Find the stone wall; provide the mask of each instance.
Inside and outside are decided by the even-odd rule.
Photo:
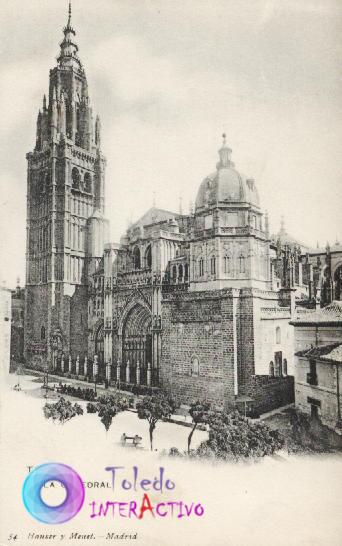
[[[161,384],[168,389],[177,400],[184,402],[200,399],[209,401],[215,405],[220,406],[234,399],[234,359],[236,342],[235,323],[233,308],[233,299],[231,291],[223,292],[198,292],[170,294],[162,302],[163,329],[160,374]],[[194,365],[195,358],[198,362],[198,373]]]
[[[252,404],[253,409],[260,413],[264,413],[288,404],[294,403],[294,379],[292,376],[282,377],[256,376],[252,376],[245,390],[246,395],[250,396],[254,400]]]

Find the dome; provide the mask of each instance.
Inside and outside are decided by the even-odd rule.
[[[230,159],[231,153],[231,149],[226,146],[224,134],[224,140],[222,148],[219,151],[220,160],[217,165],[217,171],[204,179],[201,184],[198,191],[196,201],[196,210],[215,204],[246,203],[259,207],[259,198],[256,186],[253,179],[248,179],[242,174],[237,171],[234,164]]]

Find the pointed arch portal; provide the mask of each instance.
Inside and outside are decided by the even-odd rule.
[[[123,327],[123,365],[121,371],[121,379],[125,382],[126,372],[126,366],[128,361],[130,365],[130,383],[136,383],[136,374],[137,362],[139,362],[140,368],[140,384],[147,384],[147,369],[148,363],[152,364],[152,335],[151,331],[152,323],[151,312],[147,307],[137,303],[129,312],[125,319]]]

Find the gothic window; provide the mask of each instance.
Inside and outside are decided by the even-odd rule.
[[[43,325],[41,328],[41,340],[45,340],[46,332],[45,328]]]
[[[92,193],[92,181],[91,176],[89,172],[86,172],[84,178],[84,191],[88,193]]]
[[[199,360],[197,356],[193,356],[191,362],[191,375],[195,376],[199,376]]]
[[[198,273],[201,278],[204,274],[204,262],[203,258],[200,258],[198,262]]]
[[[214,255],[212,258],[211,256],[210,264],[211,270],[211,274],[214,275],[216,274],[216,258]]]
[[[225,256],[224,259],[224,273],[230,273],[231,267],[231,258],[229,256]]]
[[[189,277],[189,268],[188,264],[185,264],[184,269],[184,281],[187,282]]]
[[[270,377],[274,377],[274,362],[272,361],[270,361],[269,366],[269,375]]]
[[[239,269],[240,273],[245,273],[246,269],[245,261],[245,257],[242,255],[240,255],[239,258]]]
[[[177,279],[177,268],[175,264],[172,269],[172,281],[175,283]]]
[[[80,175],[78,170],[75,166],[72,170],[72,187],[75,189],[79,189],[80,187]]]
[[[283,362],[283,375],[286,376],[287,376],[288,372],[287,359],[284,359]]]
[[[151,245],[148,245],[148,246],[145,252],[145,267],[149,269],[151,269],[152,265],[152,260]]]
[[[281,342],[281,331],[280,327],[277,327],[276,330],[276,344],[280,344]]]
[[[139,247],[135,247],[133,251],[133,263],[134,269],[140,269],[141,265],[141,260],[140,251]]]

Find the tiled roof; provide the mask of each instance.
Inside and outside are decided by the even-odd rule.
[[[335,362],[342,362],[342,344],[340,344],[340,345],[336,347],[329,353],[323,356],[322,357],[323,360],[327,360]]]
[[[297,314],[296,318],[293,322],[294,324],[307,323],[311,323],[342,322],[342,301],[333,301],[332,303],[323,308],[313,310],[297,308]]]
[[[342,362],[342,342],[337,342],[337,343],[312,347],[309,349],[305,349],[297,352],[296,356],[304,357],[308,358],[317,359],[333,362]]]

